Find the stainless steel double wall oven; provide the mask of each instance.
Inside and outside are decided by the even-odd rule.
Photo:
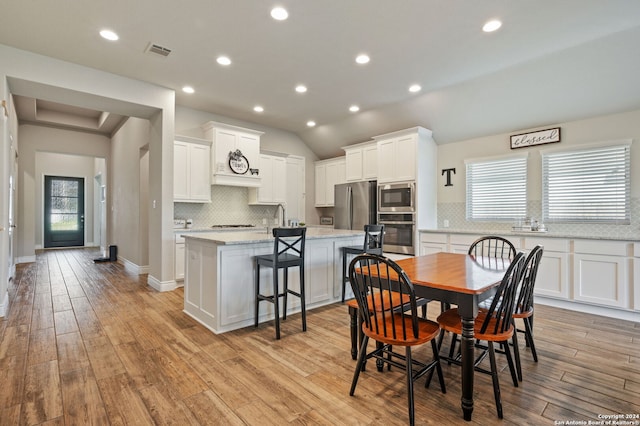
[[[415,182],[401,182],[403,183],[378,184],[378,224],[385,224],[385,233],[383,250],[386,252],[406,254],[415,254],[414,248],[415,228]]]

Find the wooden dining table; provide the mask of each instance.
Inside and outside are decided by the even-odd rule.
[[[414,286],[416,296],[457,305],[462,323],[461,345],[462,387],[461,405],[464,419],[470,421],[472,416],[473,408],[474,362],[474,322],[478,312],[478,303],[494,295],[509,265],[509,259],[478,258],[465,254],[439,252],[431,254],[398,260],[397,264],[404,270]]]

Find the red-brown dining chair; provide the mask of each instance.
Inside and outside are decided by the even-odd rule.
[[[515,332],[513,317],[515,310],[516,299],[525,265],[525,258],[523,253],[518,253],[508,267],[489,308],[485,311],[480,312],[475,321],[474,329],[475,339],[487,342],[487,351],[477,358],[474,364],[475,370],[492,376],[495,401],[498,417],[503,419],[503,413],[495,354],[494,343],[501,343],[507,358],[514,386],[518,386],[518,381],[516,376],[512,358],[508,344]],[[462,326],[457,307],[446,311],[437,318],[438,324],[442,330],[441,335],[445,331],[454,333],[454,337],[462,334]],[[490,371],[479,366],[488,351],[491,369]],[[460,358],[458,356],[447,360],[456,364],[460,365]],[[452,345],[455,345],[455,339],[452,339]]]
[[[418,306],[413,286],[406,274],[393,260],[373,254],[362,254],[353,259],[349,268],[350,281],[358,306],[358,310],[362,323],[363,339],[349,395],[354,395],[359,376],[365,360],[374,358],[379,362],[405,370],[407,386],[409,419],[410,426],[415,424],[413,385],[414,381],[435,369],[438,375],[442,392],[446,392],[444,380],[435,339],[439,332],[438,323],[418,317]],[[433,357],[430,362],[425,363],[412,358],[412,348],[430,342],[432,346]],[[367,348],[369,339],[375,340],[377,344],[375,349],[368,353]],[[393,347],[405,347],[404,354],[393,351]],[[382,297],[370,297],[380,290]]]

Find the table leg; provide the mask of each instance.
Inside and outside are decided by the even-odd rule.
[[[472,416],[473,408],[474,367],[474,317],[462,317],[462,324],[461,346],[462,378],[462,396],[461,401],[464,419],[470,421]]]

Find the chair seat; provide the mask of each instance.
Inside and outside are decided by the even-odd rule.
[[[487,328],[488,332],[483,334],[480,330],[482,325],[486,317],[486,310],[480,310],[474,324],[474,338],[481,340],[499,342],[506,341],[512,337],[514,329],[512,324],[505,332],[499,333],[495,333],[488,331],[493,329],[496,320],[492,318]],[[462,328],[461,319],[457,307],[446,311],[437,318],[438,325],[444,330],[461,335],[462,333]]]
[[[378,254],[382,255],[383,251],[382,252],[382,248],[370,248],[365,251],[362,245],[358,245],[360,246],[346,246],[342,248],[345,253],[350,254],[361,254],[367,252],[365,253],[374,254]]]
[[[376,292],[374,295],[370,295],[367,297],[369,306],[375,306],[376,311],[382,311],[384,306],[389,306],[389,293],[391,293],[391,306],[397,306],[401,304],[405,304],[410,301],[410,297],[405,294],[401,295],[400,293],[392,291],[390,292],[386,290],[381,292]],[[358,309],[358,305],[356,299],[351,299],[346,302],[348,307],[350,307],[354,309]]]
[[[362,329],[363,333],[369,337],[379,342],[394,346],[413,346],[422,344],[431,341],[439,334],[440,328],[438,324],[432,321],[418,318],[419,333],[417,338],[413,336],[413,333],[408,331],[406,338],[402,338],[403,320],[407,330],[412,330],[411,317],[405,315],[404,317],[400,314],[394,314],[393,317],[386,316],[387,330],[387,337],[381,331],[385,329],[383,323],[386,321],[381,317],[377,321],[378,328],[374,325],[372,330],[363,325]],[[395,327],[397,337],[394,339],[390,330]],[[392,327],[390,327],[391,322],[392,317],[394,322]],[[376,329],[380,330],[380,332],[372,331]]]
[[[302,257],[286,253],[279,255],[278,260],[279,264],[279,268],[284,268],[293,266],[298,265],[302,262]],[[272,253],[267,255],[261,255],[255,256],[256,261],[261,265],[271,265],[275,263],[275,257]]]
[[[534,311],[532,306],[531,308],[525,311],[518,311],[513,314],[513,318],[522,318],[522,319],[531,317],[532,316]]]

